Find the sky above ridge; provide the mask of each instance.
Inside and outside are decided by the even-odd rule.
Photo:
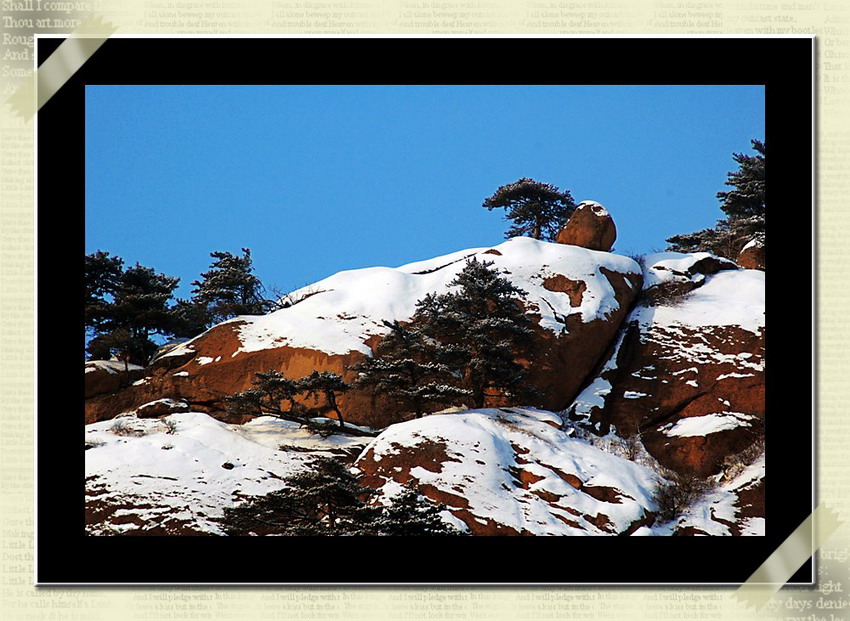
[[[526,176],[569,190],[576,202],[593,199],[608,208],[619,230],[614,252],[632,254],[664,249],[666,237],[710,227],[724,215],[714,194],[725,189],[726,173],[736,169],[733,152],[752,153],[750,139],[764,139],[764,88],[758,86],[149,86],[95,85],[86,86],[86,253],[102,250],[181,279],[179,297],[190,297],[192,282],[211,265],[210,252],[251,248],[256,273],[266,285],[288,292],[342,270],[381,265],[396,266],[464,249],[500,244],[509,225],[502,210],[489,211],[480,204],[500,186]]]

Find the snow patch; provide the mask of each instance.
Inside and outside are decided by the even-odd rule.
[[[589,200],[584,200],[579,203],[576,208],[580,208],[585,205],[589,207],[593,212],[595,214],[599,216],[606,216],[610,215],[608,211],[604,206],[599,203],[595,201]]]
[[[765,536],[765,519],[760,517],[750,517],[742,519],[740,523],[741,535],[744,536]]]
[[[738,270],[736,271],[722,271],[706,278],[705,284],[684,296],[678,304],[641,307],[635,309],[629,319],[639,321],[643,327],[659,326],[670,330],[677,326],[692,327],[725,326],[738,326],[748,331],[756,333],[763,329],[765,324],[765,273],[758,270]]]
[[[85,362],[85,373],[93,372],[99,370],[103,370],[112,375],[125,372],[126,370],[135,371],[144,370],[144,367],[133,364],[128,364],[122,361],[110,360],[95,360]]]
[[[670,423],[659,428],[665,435],[673,437],[686,437],[703,436],[740,427],[751,427],[750,421],[757,417],[739,412],[721,412],[679,419],[676,423]]]
[[[570,408],[574,415],[584,418],[589,419],[594,409],[602,409],[612,389],[611,383],[603,377],[607,373],[614,371],[617,367],[617,360],[619,352],[625,337],[625,330],[620,330],[613,352],[595,379],[575,399]]]
[[[717,377],[717,381],[729,378],[741,378],[754,377],[754,374],[750,373],[746,374],[736,373],[727,373]]]

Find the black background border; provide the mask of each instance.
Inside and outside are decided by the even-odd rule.
[[[500,38],[110,38],[38,113],[37,286],[37,584],[438,584],[461,585],[606,584],[732,584],[744,582],[813,510],[813,317],[803,314],[814,287],[811,240],[814,223],[812,172],[814,38],[779,38]],[[767,193],[771,269],[767,274],[766,408],[767,420],[766,537],[628,537],[308,538],[148,537],[105,537],[84,535],[83,376],[57,399],[57,377],[71,377],[80,366],[84,339],[83,316],[85,84],[764,84],[766,96],[766,141],[770,148]],[[38,38],[39,64],[61,43],[62,39]],[[790,580],[795,584],[810,584],[814,578],[811,559]],[[682,158],[697,145],[681,144]]]

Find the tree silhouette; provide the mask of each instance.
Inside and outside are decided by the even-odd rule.
[[[506,218],[514,223],[506,234],[507,238],[524,235],[540,240],[553,241],[576,207],[573,199],[569,191],[560,191],[557,186],[537,181],[524,176],[515,182],[499,187],[493,195],[485,199],[482,206],[490,210],[501,208],[507,209]]]

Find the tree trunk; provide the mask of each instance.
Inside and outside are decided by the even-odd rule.
[[[329,404],[334,411],[338,417],[339,426],[343,427],[345,426],[342,414],[337,405],[334,393],[329,393],[327,396]]]
[[[477,386],[472,388],[473,404],[474,409],[480,409],[484,407],[485,399],[486,398],[484,386],[478,387]]]

